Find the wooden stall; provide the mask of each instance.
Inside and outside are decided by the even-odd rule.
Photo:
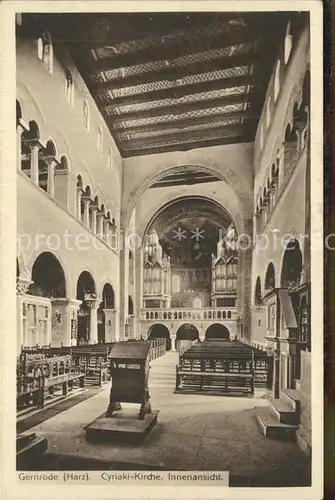
[[[266,353],[240,343],[236,341],[205,341],[194,344],[180,356],[179,364],[176,368],[176,392],[213,392],[224,393],[253,394],[255,386],[267,387],[271,382],[272,366],[270,357]]]

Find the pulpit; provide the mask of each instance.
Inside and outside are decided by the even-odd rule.
[[[150,368],[149,359],[150,343],[143,340],[130,340],[114,344],[109,356],[111,380],[111,387],[107,411],[85,427],[87,441],[125,441],[131,443],[138,443],[143,441],[148,435],[156,424],[159,411],[151,409],[148,381]],[[130,404],[140,405],[138,413],[134,411]]]
[[[110,394],[110,399],[106,414],[106,417],[112,417],[115,411],[121,410],[121,402],[141,404],[138,416],[138,420],[144,420],[145,415],[151,413],[150,398],[148,385],[149,371],[149,356],[150,344],[145,341],[127,341],[116,343],[113,347],[109,356],[110,362],[110,371],[112,384]]]

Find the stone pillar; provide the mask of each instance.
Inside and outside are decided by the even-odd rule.
[[[19,123],[17,127],[16,134],[16,138],[17,158],[17,169],[20,170],[21,170],[21,147],[22,135],[25,130],[25,128]]]
[[[105,342],[113,342],[117,340],[116,337],[116,323],[117,317],[116,310],[114,309],[105,309],[103,310],[105,317]]]
[[[97,234],[102,240],[103,238],[103,231],[104,219],[105,217],[103,213],[99,212],[97,214]]]
[[[99,308],[99,304],[100,304],[99,300],[86,300],[86,302],[90,310],[90,321],[89,334],[89,338],[88,343],[90,344],[94,344],[98,343],[98,336],[97,315],[97,309]]]
[[[125,333],[125,327],[128,314],[128,258],[127,235],[127,230],[121,230],[120,234],[121,242],[119,254],[120,276],[120,322],[119,324],[120,340],[123,340]]]
[[[50,196],[54,197],[55,193],[55,169],[58,164],[58,162],[54,159],[49,159],[51,160],[47,160],[48,168],[47,187],[47,191]]]
[[[92,230],[94,234],[97,234],[97,214],[98,208],[94,206],[91,207],[92,221]]]
[[[134,250],[134,297],[134,304],[135,322],[135,326],[136,336],[138,337],[142,334],[141,323],[141,312],[143,305],[143,252],[141,246]]]
[[[41,147],[41,146],[38,142],[34,141],[35,142],[30,143],[31,155],[31,159],[30,176],[31,180],[37,185],[39,184],[39,151]]]
[[[81,200],[83,192],[81,188],[79,187],[77,187],[77,191],[76,206],[76,213],[78,220],[82,222],[81,207]]]
[[[241,299],[239,303],[242,311],[243,325],[243,336],[249,340],[250,340],[250,314],[251,284],[252,262],[252,230],[253,222],[251,218],[249,219],[244,219],[244,233],[249,235],[249,239],[240,242],[241,248],[239,254],[243,258],[239,262],[239,271],[238,276],[239,280],[242,280],[238,286],[239,291],[241,294]]]
[[[90,202],[91,202],[90,198],[85,197],[84,199],[83,197],[84,205],[84,218],[83,222],[88,228],[90,227],[89,220],[89,216]]]
[[[176,335],[171,335],[171,351],[175,352],[176,350]]]
[[[51,344],[56,347],[61,346],[69,346],[77,344],[77,313],[81,302],[75,299],[61,298],[52,299],[52,321]]]
[[[29,287],[32,283],[34,282],[27,278],[19,277],[17,280],[16,290],[17,292],[17,351],[18,355],[21,351],[21,349],[24,345],[24,327],[22,313],[23,299],[27,292]]]
[[[275,343],[274,347],[273,380],[273,395],[277,400],[280,396],[280,371],[281,367],[280,352],[280,343],[279,339],[280,335],[280,318],[281,312],[279,296],[276,291],[276,308],[275,331]]]

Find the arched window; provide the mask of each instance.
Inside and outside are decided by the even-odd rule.
[[[51,41],[51,37],[47,31],[43,31],[37,38],[37,53],[39,60],[45,64],[49,72],[52,73],[53,67],[53,50]]]
[[[98,126],[97,129],[97,148],[99,152],[102,152],[103,148],[103,137],[102,130],[100,126]]]
[[[261,285],[260,278],[258,275],[256,282],[255,288],[254,299],[255,306],[260,306],[261,304],[262,299],[261,296],[262,296],[261,289]]]
[[[202,303],[200,298],[195,298],[193,301],[193,308],[196,309],[200,308],[202,307]]]
[[[284,46],[284,58],[285,64],[287,64],[289,60],[292,48],[293,41],[292,40],[291,29],[291,25],[290,21],[289,21],[286,32]]]
[[[180,277],[178,275],[174,275],[172,279],[172,292],[177,293],[181,292],[180,291]]]
[[[280,60],[278,60],[277,63],[275,72],[274,85],[274,100],[276,101],[279,94],[280,88]]]
[[[67,68],[65,75],[65,96],[67,101],[71,106],[73,105],[74,89],[74,85],[73,78],[71,73]]]
[[[89,107],[87,101],[85,100],[83,104],[83,119],[84,127],[86,131],[89,131]]]

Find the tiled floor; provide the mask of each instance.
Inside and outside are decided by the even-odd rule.
[[[87,400],[29,430],[48,439],[49,452],[68,457],[81,457],[90,460],[102,460],[136,465],[169,469],[194,470],[229,470],[231,477],[231,484],[237,486],[274,486],[309,485],[309,459],[292,443],[269,440],[262,435],[255,420],[255,407],[267,405],[267,400],[261,397],[261,393],[256,394],[254,398],[174,394],[175,374],[175,366],[178,362],[177,353],[169,353],[153,362],[149,379],[152,407],[159,410],[158,423],[144,443],[139,446],[102,444],[90,443],[86,441],[84,427],[107,409],[109,387]],[[139,408],[134,405],[134,413],[135,419]]]

